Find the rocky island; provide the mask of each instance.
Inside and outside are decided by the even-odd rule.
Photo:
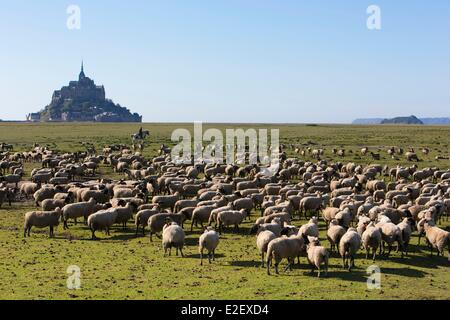
[[[142,122],[142,116],[136,113],[131,113],[129,109],[123,107],[119,104],[115,104],[112,100],[105,98],[105,87],[96,85],[94,81],[85,75],[83,63],[82,63],[78,81],[70,81],[68,86],[64,86],[59,90],[54,91],[51,102],[40,112],[28,114],[27,121],[36,122]]]

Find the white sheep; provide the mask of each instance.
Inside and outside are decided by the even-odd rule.
[[[219,243],[219,234],[211,227],[207,227],[202,235],[200,236],[199,241],[199,248],[200,258],[201,260],[200,265],[203,265],[203,253],[206,248],[207,251],[209,263],[211,263],[211,260],[215,261],[215,251]]]
[[[418,224],[419,228],[419,233],[421,234],[425,233],[426,238],[430,249],[430,254],[432,257],[433,248],[436,248],[438,252],[438,256],[440,254],[444,255],[444,249],[446,245],[448,249],[448,259],[450,262],[450,233],[436,226],[434,221],[429,218],[423,218]]]
[[[311,273],[315,272],[313,271],[315,266],[318,270],[318,277],[320,277],[321,271],[321,265],[324,264],[325,276],[327,276],[328,270],[328,266],[329,254],[326,248],[320,245],[319,239],[316,237],[308,237],[307,254],[307,259],[311,267]]]
[[[312,217],[307,224],[302,225],[299,230],[299,235],[300,235],[304,238],[305,242],[307,242],[307,238],[308,236],[315,237],[319,237],[318,220],[316,217]]]
[[[277,237],[272,231],[268,230],[262,230],[258,232],[256,240],[256,244],[259,252],[261,256],[261,267],[264,267],[264,255],[267,251],[268,245],[271,241],[277,238]]]
[[[341,256],[343,260],[343,268],[347,267],[349,272],[355,265],[354,260],[357,252],[361,245],[361,238],[357,232],[356,228],[349,228],[345,234],[342,237],[339,244],[339,251]]]
[[[219,231],[220,233],[224,231],[224,227],[231,226],[229,225],[233,225],[235,226],[235,230],[238,231],[239,229],[239,224],[243,222],[243,221],[247,216],[247,212],[244,208],[239,211],[235,210],[231,210],[220,212],[217,217],[217,220],[219,224]]]
[[[407,251],[411,237],[414,225],[414,220],[411,218],[404,218],[403,221],[398,224],[397,225],[402,233],[403,247],[405,254],[408,255],[408,251]]]
[[[385,253],[385,244],[389,245],[388,246],[388,250],[389,250],[386,256],[389,257],[390,254],[392,249],[392,244],[397,241],[398,247],[401,251],[401,257],[403,258],[404,251],[403,244],[402,232],[398,226],[391,222],[385,222],[387,223],[382,223],[380,229],[382,236],[382,245],[380,248],[380,254],[382,249],[384,255]],[[377,226],[379,225],[378,223]]]
[[[365,231],[362,234],[362,244],[366,251],[366,258],[367,260],[370,252],[370,249],[372,249],[373,255],[373,261],[375,261],[376,257],[376,252],[377,250],[380,246],[382,238],[381,230],[377,227],[376,227],[374,222],[370,222],[366,227]]]
[[[95,235],[95,230],[105,230],[106,235],[110,235],[109,230],[111,226],[115,223],[117,217],[117,213],[116,208],[112,208],[105,210],[101,210],[97,212],[90,215],[87,220],[88,226],[92,233],[92,240],[97,239]]]
[[[96,206],[96,202],[92,197],[89,201],[85,202],[81,202],[70,204],[65,205],[62,210],[62,217],[64,225],[64,229],[68,229],[68,225],[67,223],[68,219],[74,219],[74,223],[77,224],[77,218],[84,217],[85,224],[89,216],[95,212]]]
[[[267,274],[270,275],[270,267],[272,263],[272,259],[276,260],[274,266],[275,270],[275,274],[279,274],[278,270],[278,266],[282,259],[286,258],[288,260],[288,264],[284,270],[285,272],[288,268],[292,269],[292,265],[296,257],[298,258],[301,254],[303,250],[304,246],[304,240],[302,236],[298,234],[290,237],[283,236],[275,239],[269,242],[267,250],[266,265],[267,263]]]
[[[171,254],[171,248],[174,247],[176,248],[176,256],[179,250],[183,258],[184,256],[182,249],[184,245],[185,238],[185,234],[183,229],[175,222],[167,222],[163,228],[162,237],[162,243],[164,251],[164,256],[167,256],[167,252],[169,251],[169,257]]]
[[[330,222],[329,227],[327,231],[327,238],[330,243],[330,253],[332,253],[335,247],[339,247],[339,243],[342,237],[346,232],[345,228],[339,225],[338,221],[336,219],[332,219]]]
[[[24,223],[24,237],[30,236],[30,232],[32,227],[34,226],[38,228],[42,228],[49,227],[50,231],[49,236],[52,237],[54,236],[54,227],[58,226],[61,214],[61,208],[57,208],[53,211],[35,211],[29,212],[25,214]]]

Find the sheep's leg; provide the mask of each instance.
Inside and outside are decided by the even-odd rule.
[[[54,236],[53,231],[53,226],[50,226],[50,228],[49,237],[52,238]]]
[[[178,247],[176,247],[176,256],[178,256]]]
[[[201,258],[200,264],[202,267],[203,263],[203,247],[200,251],[200,260]]]
[[[309,261],[308,260],[309,266],[311,269],[310,274],[313,275],[314,273],[314,265]]]
[[[288,269],[290,269],[291,263],[289,259],[288,258],[288,263],[284,269],[283,270],[284,273],[287,272]]]
[[[192,219],[191,226],[191,231],[190,229],[191,233],[193,230],[193,226],[195,221],[196,220]]]
[[[138,223],[136,226],[136,230],[135,235],[137,238],[139,227]]]
[[[370,249],[368,247],[366,250],[366,254],[365,258],[367,261],[369,253]]]
[[[343,265],[343,269],[347,268],[346,267],[346,253],[344,253],[342,257]]]
[[[377,248],[373,248],[373,260],[374,262],[376,258],[376,254]]]
[[[262,252],[261,255],[261,267],[264,268],[264,252]]]
[[[145,227],[143,224],[142,229],[142,235],[145,236]]]
[[[179,249],[181,257],[185,258],[184,257],[184,253],[183,255],[182,247],[179,248]]]
[[[278,276],[279,273],[278,268],[279,262],[275,262],[275,266],[274,264],[275,270],[275,272]]]
[[[215,250],[213,250],[212,253],[212,260],[215,261]]]
[[[320,278],[321,272],[320,263],[318,266],[318,278]]]
[[[152,237],[153,232],[151,230],[150,232],[150,236],[149,234],[150,242],[153,242]]]

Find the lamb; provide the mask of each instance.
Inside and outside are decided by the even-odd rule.
[[[278,270],[278,266],[282,259],[286,258],[288,260],[288,264],[284,271],[285,271],[289,268],[291,269],[294,262],[295,258],[300,256],[303,250],[304,246],[304,240],[302,236],[298,234],[290,237],[283,236],[279,238],[274,239],[269,242],[267,249],[267,255],[266,259],[267,269],[267,274],[270,275],[270,267],[272,263],[272,259],[276,260],[274,266],[275,270],[275,274],[279,274]]]
[[[148,220],[147,225],[149,226],[150,232],[150,242],[153,242],[152,237],[154,233],[159,238],[158,233],[162,231],[164,226],[166,223],[168,218],[172,221],[177,223],[178,225],[182,224],[186,217],[182,214],[178,213],[157,213],[159,214],[152,215]]]
[[[219,243],[219,234],[211,227],[207,227],[202,235],[200,236],[199,241],[199,248],[200,258],[201,260],[200,265],[203,265],[203,253],[205,249],[207,250],[209,263],[211,263],[211,260],[215,261],[215,251]]]
[[[25,214],[24,225],[24,237],[30,236],[30,232],[32,227],[34,226],[38,228],[42,228],[49,227],[50,230],[49,235],[50,238],[54,237],[54,227],[58,226],[61,214],[61,208],[57,208],[53,211],[35,211],[29,212]]]
[[[316,237],[308,237],[307,254],[307,259],[311,267],[311,273],[315,272],[313,271],[315,266],[318,270],[318,277],[320,277],[321,271],[321,265],[324,264],[325,268],[325,276],[327,276],[328,270],[328,264],[329,254],[326,248],[320,245],[319,239]]]
[[[339,243],[342,237],[346,232],[345,228],[339,225],[338,221],[336,219],[332,219],[330,223],[329,227],[327,231],[327,238],[330,243],[330,253],[332,253],[335,247],[339,247]]]
[[[117,217],[117,213],[116,208],[112,208],[105,210],[101,210],[97,212],[92,214],[88,217],[87,222],[88,226],[92,233],[92,240],[98,239],[95,235],[95,231],[98,230],[104,229],[106,234],[110,236],[109,230],[111,226],[115,223]]]
[[[247,216],[247,212],[244,208],[239,211],[235,210],[231,210],[220,212],[217,217],[217,220],[219,224],[219,231],[220,233],[224,231],[224,227],[227,226],[233,225],[235,226],[235,230],[238,231],[239,229],[239,224],[243,222],[243,221]]]
[[[381,244],[382,236],[380,229],[376,227],[374,222],[370,222],[367,226],[365,230],[362,234],[362,244],[366,251],[366,259],[368,259],[368,256],[370,252],[370,249],[372,249],[373,255],[373,261],[375,261],[376,257],[376,252],[380,245]]]
[[[84,217],[84,221],[87,222],[89,216],[95,212],[96,201],[92,197],[89,201],[85,202],[81,202],[70,204],[65,205],[62,210],[62,217],[64,225],[64,229],[68,229],[68,225],[67,223],[68,219],[74,219],[75,224],[77,224],[77,218]]]
[[[178,250],[183,258],[184,256],[182,249],[184,245],[185,238],[185,234],[183,229],[175,222],[167,222],[163,228],[162,239],[162,244],[164,251],[164,256],[167,256],[167,252],[169,251],[169,257],[171,254],[171,248],[174,247],[176,248],[176,254],[178,257]],[[170,221],[170,217],[166,220]]]
[[[361,238],[357,232],[356,228],[349,228],[345,234],[342,237],[339,244],[339,252],[343,260],[343,269],[348,268],[348,271],[351,271],[352,267],[355,267],[354,259],[357,252],[361,245]]]
[[[423,218],[418,224],[419,227],[418,230],[420,234],[425,234],[430,250],[431,257],[433,253],[433,248],[436,248],[438,252],[438,257],[439,254],[444,255],[444,249],[447,244],[448,251],[448,259],[450,262],[450,233],[436,226],[434,221],[429,218]]]

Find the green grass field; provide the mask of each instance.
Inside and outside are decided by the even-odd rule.
[[[450,299],[450,263],[446,257],[430,257],[423,243],[418,247],[416,235],[411,242],[409,256],[402,259],[395,251],[388,260],[380,258],[374,263],[381,268],[381,290],[368,290],[366,269],[374,262],[365,260],[361,250],[356,263],[357,268],[350,273],[342,269],[340,259],[335,253],[330,259],[329,277],[320,279],[309,273],[305,257],[291,272],[267,276],[265,269],[261,269],[254,236],[247,235],[252,222],[245,223],[239,233],[227,233],[222,235],[215,262],[200,267],[197,244],[200,231],[187,232],[185,258],[175,256],[164,258],[159,238],[150,243],[148,237],[135,237],[132,224],[126,232],[115,226],[109,238],[99,232],[100,241],[90,241],[90,231],[81,223],[64,232],[61,225],[56,231],[56,238],[48,240],[48,230],[33,230],[30,238],[23,238],[23,214],[34,207],[29,203],[15,203],[12,208],[4,206],[0,211],[0,299],[241,299]],[[354,152],[339,161],[353,161],[366,164],[373,162],[369,157],[360,157],[359,150],[363,145],[375,150],[392,145],[406,147],[413,146],[419,151],[424,145],[431,149],[430,155],[424,157],[418,152],[420,159],[419,167],[432,166],[450,169],[450,161],[433,159],[437,154],[450,155],[450,127],[400,126],[279,125],[281,143],[300,144],[310,141],[326,148],[325,158],[331,158],[330,148],[342,146]],[[0,142],[13,143],[17,150],[27,150],[33,143],[48,144],[62,151],[84,150],[80,142],[84,141],[94,143],[100,150],[106,144],[130,142],[129,135],[140,127],[135,124],[28,124],[0,123]],[[161,143],[170,143],[170,135],[173,129],[181,127],[190,129],[193,125],[173,124],[144,124],[152,133],[145,155],[154,156]],[[67,290],[67,269],[72,264],[81,268],[81,290]],[[382,151],[382,159],[377,163],[393,165],[399,164],[412,165],[404,160],[396,161],[388,157],[386,152]],[[325,235],[325,225],[320,223],[322,243],[328,247]],[[101,172],[108,177],[111,173],[110,168],[101,167]],[[234,127],[225,125],[208,125],[207,127]],[[450,231],[450,222],[446,221],[443,226]],[[294,224],[299,225],[305,222],[296,220]],[[260,215],[254,212],[251,220]],[[28,174],[31,166],[27,164],[26,169]]]

